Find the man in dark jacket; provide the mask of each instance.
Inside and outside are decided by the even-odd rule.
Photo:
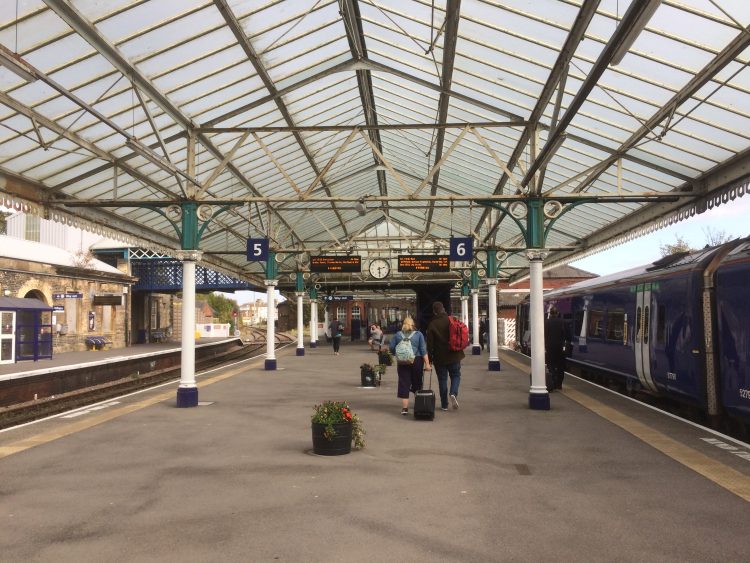
[[[560,318],[558,310],[553,306],[549,312],[549,317],[545,322],[544,328],[545,348],[545,361],[551,374],[551,379],[548,385],[548,392],[557,389],[561,389],[565,370],[565,354],[564,349],[566,342],[570,340],[563,319]]]
[[[461,361],[465,356],[463,351],[450,351],[449,346],[449,321],[448,316],[442,303],[436,300],[432,305],[433,317],[428,326],[426,335],[427,347],[430,359],[435,368],[439,386],[442,411],[448,411],[449,395],[454,409],[458,409],[459,405],[457,399],[461,375]],[[450,376],[450,396],[448,390],[448,376]]]

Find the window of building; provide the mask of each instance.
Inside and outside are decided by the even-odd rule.
[[[112,306],[106,305],[102,307],[102,331],[106,333],[112,332],[112,319],[114,307]]]
[[[25,217],[25,228],[24,239],[31,241],[40,242],[40,217],[36,215],[26,214]]]
[[[343,322],[346,320],[346,308],[342,306],[338,306],[336,310],[336,317],[338,321]]]
[[[63,325],[62,329],[63,333],[72,334],[76,334],[77,332],[78,312],[80,299],[66,298],[64,301],[64,319],[61,324]]]
[[[361,317],[361,311],[360,306],[356,305],[352,307],[352,319],[357,319],[358,321]]]
[[[625,315],[623,309],[614,309],[607,312],[606,335],[606,339],[610,341],[624,342],[624,321]]]
[[[605,312],[602,310],[589,310],[588,337],[602,339],[604,336],[604,330]]]

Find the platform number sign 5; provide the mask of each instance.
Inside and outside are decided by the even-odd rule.
[[[247,239],[247,261],[267,261],[269,253],[269,239]]]
[[[450,250],[449,257],[450,261],[471,261],[473,258],[473,239],[469,237],[464,238],[452,237],[450,240]]]

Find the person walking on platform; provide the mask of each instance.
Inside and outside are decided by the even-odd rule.
[[[390,351],[396,356],[398,380],[397,391],[397,397],[402,399],[401,415],[408,415],[409,393],[415,393],[422,389],[423,377],[423,371],[431,369],[425,339],[422,333],[416,330],[415,323],[411,317],[406,317],[402,325],[401,331],[397,332],[390,342]],[[399,343],[406,341],[404,346],[399,347]],[[410,348],[404,348],[407,344]]]
[[[484,351],[487,338],[488,324],[487,320],[483,318],[479,323],[479,335],[481,350]]]
[[[381,328],[377,324],[373,324],[371,335],[372,339],[371,349],[379,353],[383,344],[384,338],[384,334]]]
[[[441,409],[447,412],[449,396],[455,410],[459,408],[458,397],[461,375],[461,361],[465,356],[463,350],[453,351],[449,349],[450,333],[450,321],[442,303],[437,301],[432,304],[433,317],[427,328],[426,339],[429,356],[435,368],[438,381],[441,401]],[[450,395],[448,389],[448,379],[450,375]]]
[[[545,349],[545,362],[550,373],[550,380],[547,385],[549,391],[562,388],[565,370],[565,353],[564,349],[566,342],[570,341],[566,331],[566,326],[557,309],[554,306],[549,309],[549,316],[545,321],[544,329]]]
[[[341,339],[343,334],[344,326],[341,322],[337,320],[333,320],[330,324],[330,331],[332,336],[333,346],[333,351],[335,355],[339,355],[340,345]]]

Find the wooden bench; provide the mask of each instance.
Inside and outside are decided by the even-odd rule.
[[[112,341],[106,337],[102,336],[88,336],[84,339],[88,349],[93,351],[96,350],[101,350],[108,345],[112,346]]]

